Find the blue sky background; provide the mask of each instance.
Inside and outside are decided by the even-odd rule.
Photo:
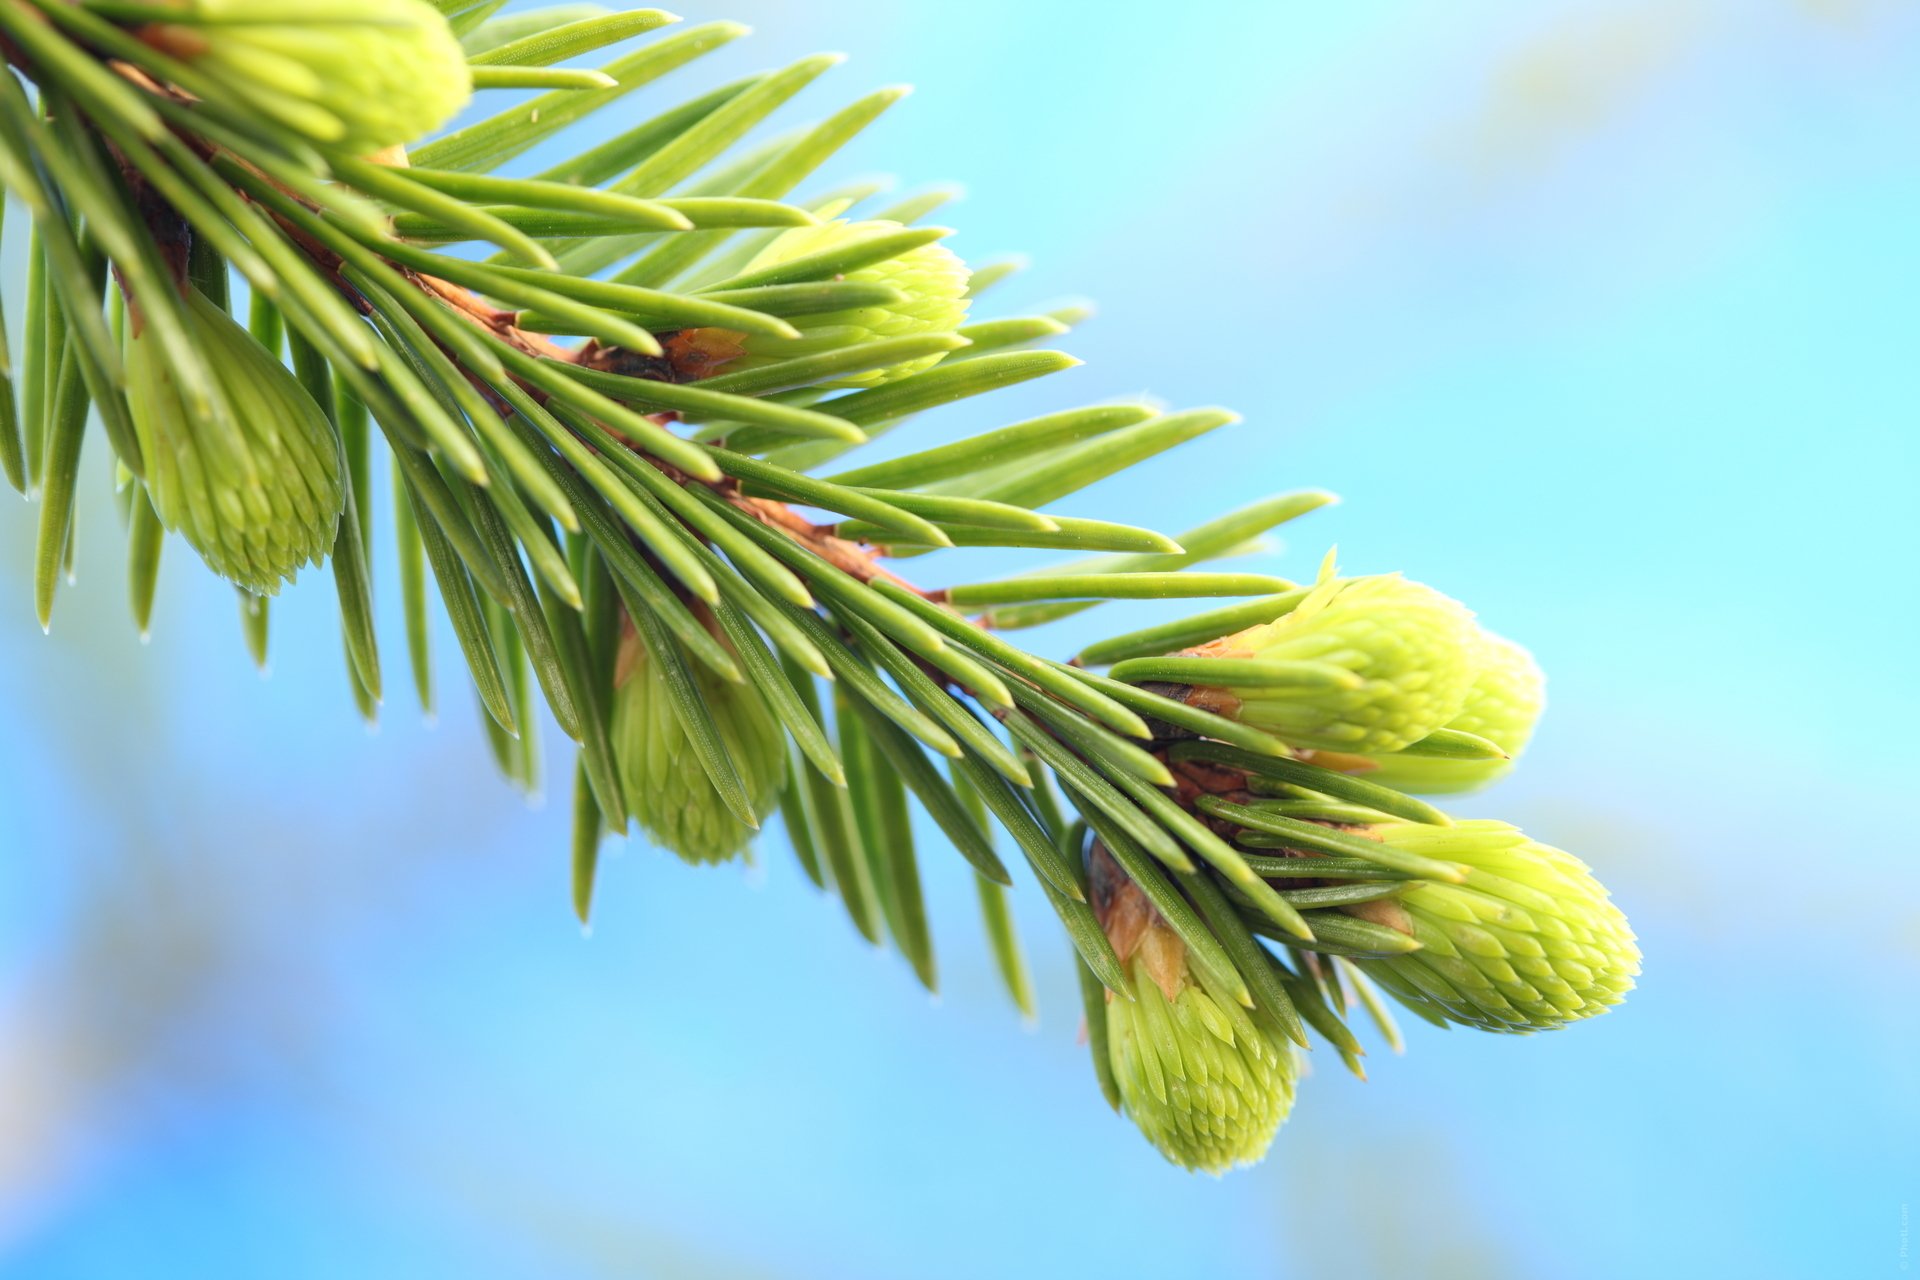
[[[441,720],[429,728],[405,697],[392,570],[377,566],[392,695],[375,735],[352,712],[324,574],[276,601],[271,678],[246,663],[230,594],[171,540],[151,645],[126,621],[118,531],[96,441],[74,584],[44,638],[30,610],[31,508],[0,508],[0,1091],[0,1275],[773,1277],[1868,1276],[1900,1271],[1903,1222],[1920,1198],[1915,838],[1901,802],[1915,775],[1920,364],[1920,14],[1890,1],[1192,5],[976,3],[681,6],[690,19],[739,16],[758,31],[579,133],[582,142],[735,75],[827,48],[853,57],[781,114],[793,124],[894,80],[920,86],[832,170],[968,183],[954,245],[969,257],[1028,250],[1036,266],[994,296],[990,314],[1084,292],[1102,313],[1067,343],[1087,367],[922,421],[873,455],[1128,391],[1238,408],[1246,421],[1062,505],[1175,530],[1274,490],[1325,485],[1346,501],[1293,526],[1271,569],[1305,575],[1333,542],[1352,571],[1407,569],[1536,649],[1552,678],[1552,709],[1521,774],[1462,810],[1509,818],[1595,864],[1643,936],[1644,987],[1603,1020],[1525,1041],[1410,1026],[1405,1059],[1376,1051],[1365,1085],[1320,1062],[1266,1164],[1219,1181],[1174,1171],[1102,1105],[1079,1048],[1069,959],[1030,883],[1017,896],[1043,1016],[1026,1030],[995,987],[963,865],[932,838],[924,851],[944,993],[930,1002],[895,957],[869,951],[770,835],[755,870],[694,871],[637,845],[606,864],[590,940],[566,909],[565,803],[530,809],[493,777],[449,634],[441,637]],[[1156,613],[1119,604],[1031,637],[1053,654]],[[1028,566],[1036,552],[917,562],[929,583]],[[7,295],[20,296],[18,231],[7,243]]]

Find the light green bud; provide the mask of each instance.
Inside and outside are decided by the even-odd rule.
[[[719,863],[737,856],[748,846],[755,832],[733,814],[714,787],[680,720],[663,670],[637,636],[629,635],[622,657],[627,672],[615,691],[610,736],[630,814],[654,842],[693,864]],[[687,665],[758,818],[764,820],[776,809],[787,767],[783,731],[763,696],[754,685],[728,683],[696,662]]]
[[[326,416],[294,376],[225,311],[196,290],[187,289],[185,314],[194,348],[204,354],[218,403],[211,414],[194,413],[182,395],[174,370],[161,344],[147,332],[126,340],[127,400],[144,461],[148,490],[163,526],[178,530],[216,572],[258,595],[272,595],[306,563],[318,564],[331,548],[344,501],[344,464],[339,440]]]
[[[1396,574],[1327,580],[1292,612],[1189,651],[1191,656],[1253,659],[1345,669],[1353,678],[1350,683],[1289,687],[1197,686],[1187,700],[1273,734],[1295,747],[1368,755],[1396,751],[1442,727],[1461,711],[1475,675],[1480,641],[1470,612],[1461,604],[1431,588]]]
[[[465,55],[442,14],[424,0],[161,0],[162,6],[181,12],[181,21],[149,23],[138,31],[142,39],[212,78],[264,116],[311,139],[363,155],[418,140],[448,122],[471,99],[472,81]]]
[[[1443,727],[1486,737],[1508,754],[1506,759],[1458,759],[1395,754],[1378,758],[1378,768],[1366,774],[1367,779],[1407,792],[1425,794],[1454,794],[1477,790],[1510,773],[1530,739],[1545,703],[1545,676],[1529,651],[1512,641],[1483,630],[1478,673],[1461,712]]]
[[[792,340],[752,334],[742,340],[745,354],[728,365],[729,372],[881,339],[951,332],[966,323],[970,272],[963,260],[937,241],[845,274],[844,280],[890,286],[905,296],[901,302],[790,318],[802,336]],[[901,229],[899,223],[883,220],[853,222],[837,220],[819,226],[791,228],[774,238],[745,269],[753,272],[880,233]],[[821,384],[832,387],[868,387],[930,368],[945,356],[937,354]]]
[[[1150,924],[1126,967],[1134,999],[1106,998],[1109,1061],[1126,1111],[1147,1139],[1169,1160],[1185,1168],[1218,1174],[1262,1159],[1292,1106],[1297,1068],[1293,1047],[1284,1037],[1257,1024],[1231,993],[1213,990],[1185,960],[1183,943],[1162,923]]]
[[[1627,921],[1583,862],[1563,851],[1533,841],[1508,823],[1470,819],[1447,827],[1393,823],[1372,827],[1372,833],[1394,848],[1467,866],[1465,883],[1428,882],[1395,899],[1348,908],[1352,914],[1402,930],[1422,944],[1420,950],[1388,959],[1357,961],[1370,976],[1418,1013],[1487,1030],[1522,1033],[1555,1028],[1605,1011],[1622,1000],[1640,969],[1640,953]]]

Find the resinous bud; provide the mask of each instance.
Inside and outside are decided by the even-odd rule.
[[[1131,1001],[1108,994],[1105,1009],[1109,1062],[1127,1115],[1166,1159],[1187,1169],[1218,1174],[1262,1159],[1292,1107],[1297,1069],[1293,1046],[1282,1035],[1257,1023],[1232,993],[1214,989],[1188,960],[1185,945],[1128,881],[1115,893],[1096,890],[1103,922],[1122,962],[1131,990]]]
[[[206,412],[196,412],[182,393],[176,373],[159,342],[149,332],[131,333],[126,343],[127,400],[145,464],[147,488],[163,526],[179,531],[214,571],[256,594],[272,595],[306,563],[318,564],[331,548],[344,501],[343,462],[340,442],[325,414],[292,374],[226,312],[196,290],[187,289],[184,310],[194,348],[203,354],[214,383],[214,401]]]
[[[1344,670],[1351,677],[1345,684],[1324,682],[1294,687],[1194,686],[1186,700],[1270,733],[1296,747],[1355,754],[1395,752],[1449,723],[1462,710],[1476,673],[1479,650],[1478,629],[1466,607],[1430,587],[1394,574],[1326,580],[1292,612],[1189,651],[1189,656],[1250,659]]]
[[[1518,643],[1483,630],[1477,674],[1460,713],[1442,727],[1484,737],[1506,752],[1506,759],[1459,759],[1396,754],[1377,758],[1377,767],[1365,777],[1406,792],[1424,794],[1455,794],[1477,790],[1508,774],[1530,740],[1545,703],[1545,676],[1530,652]]]
[[[638,636],[630,632],[622,644],[610,733],[629,812],[651,839],[689,863],[704,864],[727,861],[745,850],[756,831],[733,813],[713,784],[680,719],[663,668]],[[757,818],[764,821],[777,806],[786,768],[783,729],[755,685],[729,683],[695,662],[687,665]]]
[[[1601,1013],[1623,1000],[1640,968],[1640,953],[1629,923],[1585,864],[1567,852],[1533,841],[1508,823],[1465,819],[1449,827],[1393,823],[1372,827],[1372,834],[1393,847],[1467,867],[1465,883],[1427,882],[1395,899],[1346,908],[1351,914],[1404,931],[1422,944],[1420,950],[1387,959],[1355,961],[1408,1007],[1425,1015],[1486,1030],[1520,1033],[1551,1029]]]
[[[139,28],[140,38],[211,78],[262,115],[313,140],[363,155],[416,141],[444,125],[470,100],[473,85],[465,54],[443,15],[425,0],[161,0],[156,7],[180,12],[179,21],[154,21]]]
[[[898,302],[790,318],[802,336],[788,339],[749,334],[743,341],[744,355],[729,365],[730,371],[883,339],[952,332],[967,321],[970,271],[963,260],[939,242],[921,245],[895,257],[848,272],[841,280],[890,286],[903,296]],[[883,219],[856,222],[834,221],[818,226],[793,228],[776,236],[745,269],[754,272],[900,228],[900,224]],[[822,385],[837,387],[868,387],[927,369],[942,360],[944,353],[936,354],[852,375]]]

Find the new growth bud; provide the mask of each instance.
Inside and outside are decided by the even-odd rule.
[[[795,340],[749,334],[743,341],[744,355],[729,365],[731,371],[882,339],[951,332],[966,322],[970,272],[964,261],[941,243],[924,244],[895,257],[848,272],[841,280],[889,286],[903,296],[894,303],[790,318],[802,335]],[[833,221],[820,226],[791,228],[777,236],[748,265],[747,272],[758,271],[803,256],[831,250],[880,233],[901,230],[899,224],[881,219],[859,222]],[[937,354],[819,384],[832,387],[868,387],[933,367],[945,354]]]
[[[1353,678],[1345,684],[1323,682],[1294,687],[1195,686],[1187,700],[1271,733],[1295,747],[1359,754],[1398,752],[1445,725],[1460,713],[1474,680],[1479,643],[1471,613],[1459,603],[1427,586],[1392,575],[1326,580],[1292,612],[1189,651],[1189,656],[1246,659],[1343,669]]]
[[[1125,1109],[1146,1138],[1169,1160],[1185,1168],[1218,1174],[1262,1158],[1291,1109],[1297,1067],[1293,1047],[1283,1036],[1256,1023],[1231,993],[1214,989],[1187,958],[1186,946],[1103,851],[1095,846],[1094,897],[1107,932],[1126,971],[1132,1000],[1108,993],[1105,1006],[1109,1061]]]
[[[418,140],[450,120],[470,99],[472,84],[466,57],[445,18],[424,0],[170,0],[161,0],[160,7],[180,12],[179,21],[149,23],[138,30],[143,40],[209,76],[258,113],[317,142],[337,145],[359,156]]]
[[[1477,675],[1461,712],[1443,727],[1487,738],[1508,755],[1505,759],[1457,759],[1396,754],[1379,758],[1377,769],[1365,775],[1368,779],[1409,793],[1450,794],[1474,791],[1499,779],[1511,770],[1530,739],[1545,703],[1545,676],[1529,651],[1512,641],[1483,630]]]
[[[342,448],[327,417],[293,375],[227,313],[195,289],[187,289],[185,313],[195,347],[205,355],[217,402],[209,414],[195,413],[183,397],[176,375],[158,341],[130,324],[127,351],[128,404],[145,465],[147,488],[163,526],[178,530],[215,571],[256,594],[272,595],[306,563],[318,564],[331,547],[344,500]]]
[[[756,832],[731,811],[709,776],[678,714],[665,672],[637,634],[628,632],[622,643],[610,733],[629,812],[651,839],[691,864],[728,861],[744,850]],[[755,685],[728,683],[698,663],[688,662],[690,674],[720,736],[722,750],[732,762],[754,813],[763,821],[777,806],[786,768],[783,729]]]
[[[1522,1033],[1555,1028],[1605,1011],[1622,1000],[1639,971],[1640,954],[1628,922],[1583,862],[1560,850],[1533,841],[1507,823],[1470,819],[1447,827],[1394,823],[1373,827],[1374,835],[1395,848],[1468,867],[1464,884],[1426,883],[1393,900],[1347,908],[1351,913],[1409,934],[1423,945],[1420,950],[1388,959],[1357,961],[1368,974],[1417,1013],[1488,1030]]]

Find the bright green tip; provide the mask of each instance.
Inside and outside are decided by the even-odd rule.
[[[616,690],[609,734],[624,794],[632,816],[652,840],[691,864],[728,862],[742,853],[763,820],[777,808],[787,764],[784,732],[764,696],[751,684],[730,684],[697,663],[685,663],[723,755],[731,765],[741,804],[729,804],[718,788],[692,738],[685,709],[671,687],[668,666],[651,653],[637,635],[630,635],[623,656],[627,674]]]
[[[1628,922],[1583,862],[1564,851],[1532,841],[1507,823],[1466,819],[1449,828],[1391,823],[1374,828],[1376,836],[1394,848],[1455,864],[1463,876],[1459,885],[1426,883],[1387,903],[1369,904],[1369,918],[1406,932],[1422,944],[1418,953],[1356,962],[1396,998],[1424,1016],[1500,1032],[1521,1033],[1553,1029],[1604,1012],[1624,999],[1640,969],[1640,951]]]
[[[1109,999],[1105,1005],[1109,1061],[1126,1113],[1166,1159],[1189,1170],[1219,1174],[1261,1160],[1292,1107],[1297,1063],[1292,1044],[1254,1022],[1240,1002],[1241,993],[1210,990],[1183,961],[1171,999],[1149,973],[1147,964],[1137,957],[1128,963],[1131,1000]]]

